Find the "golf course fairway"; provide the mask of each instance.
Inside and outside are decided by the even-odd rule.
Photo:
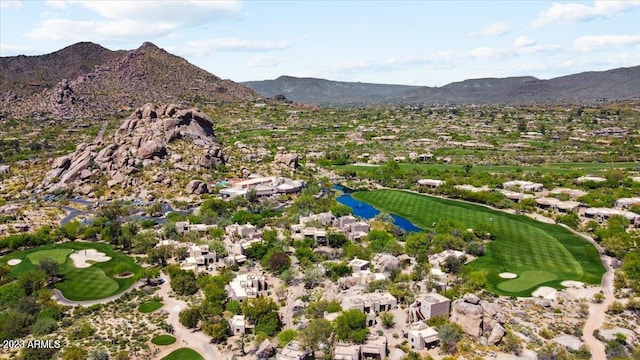
[[[605,271],[596,248],[587,241],[559,225],[543,223],[522,215],[516,215],[465,202],[440,198],[398,190],[389,189],[351,193],[354,199],[367,203],[383,211],[402,216],[423,229],[430,229],[434,223],[445,219],[456,222],[468,228],[472,228],[477,224],[490,222],[494,230],[495,239],[487,244],[485,255],[465,265],[472,271],[480,270],[485,271],[488,281],[486,288],[490,291],[501,295],[520,296],[529,296],[539,286],[550,286],[556,288],[564,288],[559,284],[565,280],[573,280],[591,284],[599,284]],[[510,272],[518,275],[517,279],[504,279],[498,275],[503,272]]]

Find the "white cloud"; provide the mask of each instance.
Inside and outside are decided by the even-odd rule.
[[[57,17],[42,20],[33,28],[26,33],[28,37],[45,40],[67,40],[90,39],[94,41],[109,40],[113,41],[117,38],[132,38],[164,36],[177,29],[197,26],[223,18],[239,16],[242,4],[238,1],[162,1],[158,2],[136,1],[93,1],[49,0],[46,4],[50,7],[56,9],[67,9],[72,6],[80,6],[98,15],[99,19],[93,20],[93,16],[87,15],[83,18],[92,20],[75,20]],[[75,29],[77,33],[70,30],[67,26]]]
[[[600,17],[609,17],[621,14],[635,7],[640,6],[640,1],[600,1],[594,1],[592,6],[578,3],[555,3],[549,8],[541,12],[538,17],[530,24],[534,29],[553,24],[572,24],[578,22],[591,20]]]
[[[97,41],[112,40],[114,37],[119,38],[128,37],[134,35],[137,37],[150,37],[168,33],[175,28],[175,24],[164,22],[152,22],[144,26],[140,26],[139,22],[133,20],[125,19],[117,21],[80,21],[64,19],[45,19],[32,29],[26,35],[31,38],[51,40],[82,41],[86,40]]]
[[[285,49],[291,46],[291,42],[287,40],[273,41],[259,41],[234,38],[227,38],[223,39],[195,40],[186,42],[187,46],[182,52],[188,52],[200,56],[205,56],[218,51],[254,52],[275,51]]]
[[[54,9],[65,9],[70,3],[69,1],[63,0],[46,0],[44,4]]]
[[[29,54],[33,54],[38,52],[36,49],[26,46],[7,44],[0,44],[0,56],[12,56],[21,54],[24,55]]]
[[[21,9],[22,7],[22,1],[2,0],[0,0],[0,8],[5,9],[15,9],[13,10]]]
[[[136,20],[148,19],[152,21],[169,21],[183,24],[214,19],[231,15],[238,15],[241,9],[241,2],[232,0],[222,1],[163,1],[150,3],[145,1],[93,1],[79,2],[83,7],[93,10],[106,18],[114,20],[123,19],[138,19]]]
[[[531,46],[536,45],[537,41],[533,39],[523,35],[515,39],[514,43],[513,44],[514,47],[519,48]]]
[[[503,22],[498,22],[485,26],[482,31],[482,34],[486,36],[496,36],[501,35],[507,32],[509,28],[508,24]]]
[[[481,59],[486,59],[490,58],[499,59],[512,56],[514,54],[512,50],[508,48],[497,48],[479,47],[473,49],[469,51],[469,55],[474,58]]]
[[[487,36],[498,36],[508,32],[509,28],[508,24],[504,22],[497,22],[485,26],[479,33],[475,32],[468,33],[471,36],[476,36],[480,35]]]
[[[584,36],[580,37],[574,42],[573,49],[583,52],[589,52],[603,48],[630,45],[640,44],[640,35],[600,35],[598,36]]]
[[[245,65],[248,67],[256,67],[260,68],[271,67],[275,67],[281,64],[284,59],[280,57],[262,56],[257,56],[249,60]]]

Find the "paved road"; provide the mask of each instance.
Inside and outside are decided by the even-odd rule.
[[[119,298],[128,292],[140,286],[142,282],[137,282],[132,285],[128,288],[120,293],[107,298],[97,300],[77,301],[67,299],[58,289],[53,289],[54,294],[52,298],[61,304],[69,306],[89,306],[97,304],[102,304],[110,302]]]
[[[162,347],[160,352],[156,355],[155,359],[160,359],[167,355],[178,348],[187,347],[196,351],[206,359],[224,360],[231,359],[231,355],[222,355],[218,350],[216,346],[210,343],[210,339],[207,335],[200,331],[195,332],[183,326],[179,321],[179,312],[188,306],[185,302],[168,296],[171,291],[169,280],[166,275],[162,275],[164,282],[160,287],[158,294],[163,300],[163,310],[168,312],[168,317],[167,322],[173,326],[174,331],[173,335],[177,340],[174,344],[168,347]]]

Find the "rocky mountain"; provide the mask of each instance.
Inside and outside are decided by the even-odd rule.
[[[148,178],[154,183],[171,184],[171,175],[162,168],[170,168],[172,172],[197,172],[208,169],[213,169],[226,161],[213,130],[213,122],[210,117],[196,109],[186,109],[174,104],[158,106],[149,103],[130,114],[116,131],[113,142],[107,144],[100,141],[88,144],[84,143],[78,145],[75,152],[55,159],[40,186],[44,190],[63,188],[71,189],[75,192],[91,197],[96,187],[104,185],[111,188],[117,185],[123,188],[146,188],[144,178]],[[202,187],[190,183],[187,187],[187,192],[205,191]],[[181,153],[175,143],[179,140],[184,140]],[[190,153],[188,160],[181,155],[185,152]],[[144,177],[139,173],[153,172]]]
[[[605,100],[623,100],[640,99],[640,66],[596,72],[587,72],[543,80],[528,76],[524,77],[494,78],[474,79],[451,83],[441,87],[427,87],[341,82],[319,79],[282,76],[274,80],[256,81],[241,83],[270,98],[281,93],[288,99],[297,102],[325,105],[349,105],[399,103],[446,104],[521,104],[581,102],[589,103]]]
[[[100,64],[94,64],[103,58],[97,57],[90,63],[94,68],[75,77],[74,75],[86,68],[75,65],[75,59],[81,56],[82,52],[77,49],[93,48],[98,45],[75,45],[66,49],[65,54],[74,53],[63,58],[68,60],[68,69],[61,65],[57,68],[64,68],[53,86],[47,83],[45,89],[30,96],[26,91],[22,95],[12,88],[6,89],[2,105],[6,115],[18,117],[31,116],[35,114],[59,118],[72,118],[110,115],[122,110],[139,107],[148,102],[161,103],[186,103],[194,100],[210,102],[245,100],[255,98],[258,94],[250,89],[228,80],[224,80],[206,71],[191,64],[182,58],[171,54],[150,43],[144,43],[140,48],[130,51],[122,52],[104,52],[106,60]],[[11,76],[5,83],[18,89],[20,84],[34,82],[27,74],[19,78]],[[19,56],[2,60],[15,66],[29,68],[29,63]],[[46,64],[54,55],[50,54],[41,59],[31,61]],[[49,82],[53,75],[48,75]]]
[[[272,98],[278,95],[283,95],[288,99],[300,103],[339,105],[344,104],[372,104],[385,102],[389,99],[399,96],[406,91],[417,90],[421,87],[414,86],[378,84],[355,82],[343,82],[314,78],[299,78],[288,76],[282,76],[273,80],[242,82],[241,84],[253,89],[263,96]]]
[[[80,76],[91,72],[98,66],[121,57],[127,53],[126,51],[112,51],[92,42],[80,42],[49,54],[38,56],[26,56],[22,55],[10,57],[0,57],[0,95],[5,96],[9,91],[17,98],[24,98],[40,92],[44,89],[51,89],[62,79],[74,79]]]

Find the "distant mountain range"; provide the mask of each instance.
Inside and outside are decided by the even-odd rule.
[[[429,87],[375,84],[355,82],[343,82],[312,78],[299,78],[288,76],[282,76],[274,80],[241,82],[266,97],[273,97],[277,95],[283,95],[288,99],[296,102],[323,105],[355,105],[405,103],[440,104],[540,104],[581,103],[590,102],[640,99],[640,66],[597,72],[587,72],[543,80],[528,76],[524,77],[492,78],[474,79],[451,83],[441,87]]]
[[[343,82],[320,79],[282,76],[274,80],[254,81],[239,84],[229,80],[224,80],[150,43],[145,43],[137,49],[113,51],[91,42],[81,42],[50,54],[35,56],[0,57],[0,117],[81,118],[112,115],[122,111],[126,113],[147,103],[173,103],[243,101],[282,95],[294,102],[334,106],[406,103],[439,104],[510,104],[594,102],[604,100],[619,100],[640,99],[640,66],[597,72],[588,72],[544,80],[531,77],[491,78],[467,80],[438,87],[430,87]]]
[[[95,116],[104,116],[142,106],[146,103],[187,103],[193,100],[206,101],[233,101],[254,99],[260,96],[255,91],[229,80],[224,80],[188,62],[182,58],[171,54],[151,43],[145,43],[137,49],[128,51],[112,51],[92,43],[77,43],[54,53],[38,56],[20,56],[0,58],[0,83],[1,109],[4,116],[25,117],[34,115],[57,118],[75,118]]]

